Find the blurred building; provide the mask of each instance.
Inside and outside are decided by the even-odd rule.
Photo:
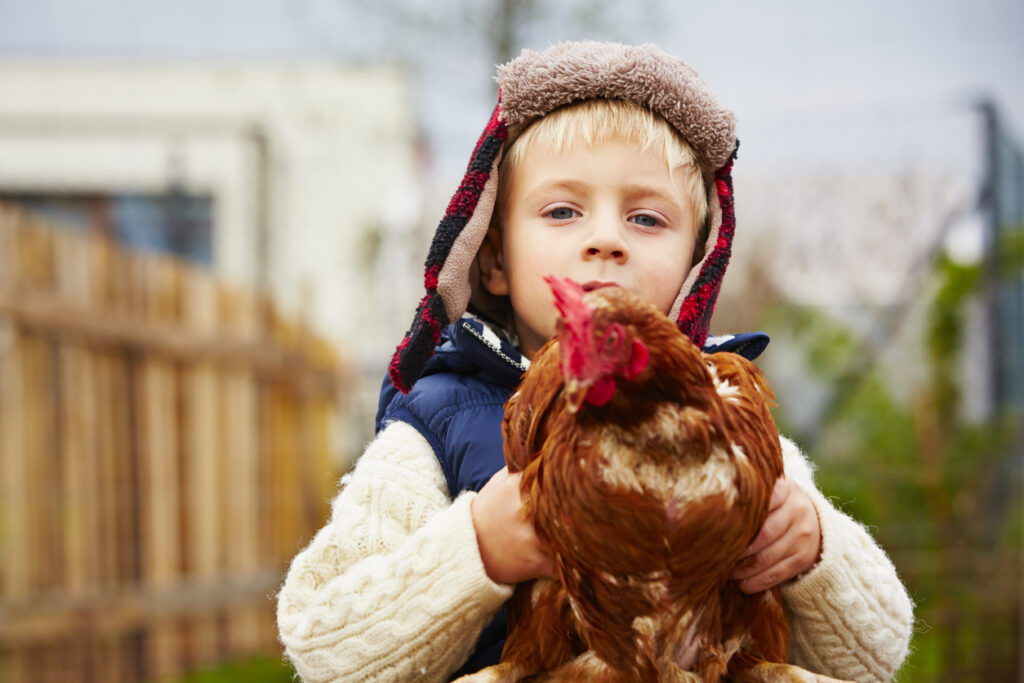
[[[387,356],[401,338],[419,295],[421,262],[426,236],[419,233],[421,209],[420,142],[406,72],[397,66],[355,66],[321,61],[267,62],[6,60],[0,68],[0,198],[12,200],[73,229],[99,231],[130,247],[169,253],[208,266],[228,281],[270,292],[285,312],[300,316],[335,343],[368,380],[355,389],[365,397],[378,387]]]
[[[240,64],[219,63],[15,62],[0,63],[0,192],[71,226],[103,231],[127,245],[169,252],[203,263],[241,285],[267,288],[289,308],[302,308],[324,332],[357,351],[374,346],[381,309],[402,294],[407,270],[387,261],[410,248],[409,233],[418,219],[417,140],[407,82],[401,69],[384,67],[349,67],[326,63]],[[375,288],[373,277],[380,268],[390,273],[385,293]]]

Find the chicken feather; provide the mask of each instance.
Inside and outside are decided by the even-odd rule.
[[[522,504],[553,559],[556,578],[520,584],[509,604],[509,633],[500,664],[463,680],[654,681],[662,680],[717,681],[726,676],[739,680],[826,680],[785,664],[789,635],[777,590],[746,596],[728,575],[764,523],[774,483],[783,473],[780,443],[769,409],[773,396],[761,373],[747,360],[731,353],[704,354],[661,312],[620,287],[605,287],[587,292],[569,280],[549,279],[561,316],[556,336],[537,353],[517,392],[507,402],[502,429],[508,470],[521,473]]]

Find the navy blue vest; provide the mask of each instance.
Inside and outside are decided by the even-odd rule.
[[[391,421],[401,421],[411,425],[426,438],[441,465],[452,499],[465,490],[478,491],[504,464],[501,435],[504,404],[516,388],[528,364],[519,352],[476,319],[464,318],[445,329],[441,341],[422,376],[407,395],[402,395],[386,377],[381,390],[375,428],[380,431]],[[483,631],[471,656],[452,678],[498,663],[506,634],[505,611],[503,607]],[[755,332],[732,336],[710,337],[704,348],[706,352],[730,351],[754,360],[770,341],[765,333]]]

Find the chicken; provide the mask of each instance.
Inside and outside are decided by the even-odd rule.
[[[758,369],[741,357],[730,353],[704,354],[664,315],[632,293],[611,285],[586,291],[571,280],[548,278],[561,318],[556,336],[537,353],[519,388],[506,404],[503,432],[506,463],[511,472],[520,472],[524,513],[532,517],[538,537],[549,549],[557,577],[519,584],[509,604],[509,633],[500,663],[462,681],[556,680],[561,681],[718,681],[726,676],[737,681],[829,680],[785,664],[789,635],[777,591],[745,595],[728,576],[766,518],[774,482],[784,473],[779,440],[769,409],[771,393]]]

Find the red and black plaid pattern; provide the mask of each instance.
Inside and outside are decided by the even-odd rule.
[[[396,350],[389,365],[389,376],[394,386],[406,394],[423,372],[439,340],[442,329],[452,321],[448,320],[444,302],[437,290],[439,275],[455,243],[477,208],[480,196],[489,177],[494,163],[507,137],[507,128],[500,117],[500,100],[478,141],[465,175],[434,235],[425,263],[425,280],[426,295],[420,301],[412,326]]]
[[[735,150],[732,156],[726,164],[715,173],[715,187],[722,214],[717,240],[703,266],[690,292],[683,301],[677,321],[677,325],[699,348],[704,345],[709,334],[710,321],[730,257],[735,225],[735,217],[731,171],[736,155]]]

